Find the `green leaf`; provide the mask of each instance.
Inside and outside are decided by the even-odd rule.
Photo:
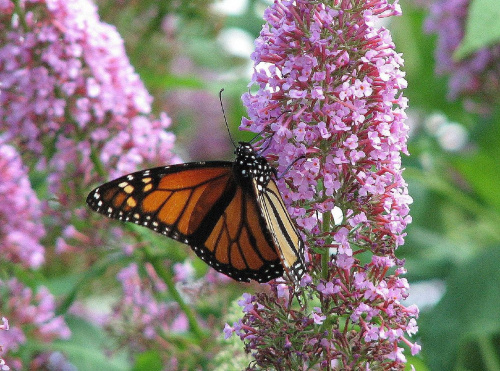
[[[479,120],[470,133],[470,138],[476,146],[473,151],[463,154],[458,154],[451,159],[454,166],[459,171],[461,176],[466,180],[468,187],[472,188],[476,195],[480,197],[486,208],[494,209],[496,213],[500,213],[500,189],[496,185],[500,184],[500,163],[497,158],[500,158],[500,148],[498,140],[500,137],[500,127],[498,123],[500,119],[500,113],[497,108],[489,119]]]
[[[459,46],[455,51],[454,56],[455,60],[460,60],[482,48],[487,47],[500,41],[500,2],[497,0],[473,0],[469,6],[467,19],[465,36]]]
[[[70,295],[81,278],[82,274],[76,273],[69,273],[71,274],[60,275],[62,276],[50,277],[40,282],[47,287],[52,294],[57,297],[65,296],[66,295]]]
[[[405,65],[406,79],[409,85],[404,94],[408,97],[412,107],[418,107],[419,110],[431,112],[435,111],[437,107],[442,111],[448,114],[452,113],[454,118],[457,112],[461,112],[461,103],[455,102],[448,102],[446,98],[447,90],[447,83],[445,77],[436,77],[434,70],[434,63],[435,37],[423,34],[422,30],[423,24],[426,14],[422,9],[411,5],[411,2],[407,1],[400,5],[404,8],[402,17],[394,17],[391,21],[391,26],[392,36],[398,52],[402,52],[405,60]]]
[[[141,73],[141,77],[147,86],[153,89],[172,89],[176,88],[193,89],[203,89],[205,85],[203,81],[199,78],[191,75],[187,76],[169,74],[161,75],[153,73],[150,71],[145,70]]]
[[[69,361],[80,371],[93,370],[122,371],[131,369],[130,363],[123,352],[113,352],[111,356],[105,351],[113,350],[114,346],[112,341],[103,330],[89,323],[82,319],[70,316],[66,316],[66,321],[72,333],[71,338],[67,341],[55,341],[53,344],[53,350],[58,350],[65,354]]]
[[[405,355],[407,356],[407,363],[405,367],[405,371],[410,371],[414,370],[423,371],[428,371],[429,369],[425,363],[420,357],[408,355],[409,351],[405,351]],[[413,365],[413,370],[412,368]]]
[[[496,370],[500,369],[500,363],[498,363],[499,349],[493,342],[500,334],[500,317],[497,312],[500,307],[500,270],[498,266],[500,261],[500,246],[494,246],[482,252],[469,261],[456,267],[447,280],[447,292],[439,303],[429,313],[422,313],[419,323],[423,344],[422,348],[427,359],[430,369],[443,371],[457,369],[479,369],[488,370],[492,368],[485,365],[494,365]],[[482,365],[480,368],[471,368],[471,362]],[[490,348],[496,349],[494,352],[486,351]]]
[[[131,261],[131,257],[118,253],[108,255],[106,258],[99,261],[87,270],[75,284],[71,289],[65,298],[61,303],[57,309],[56,312],[58,315],[66,313],[66,312],[74,301],[81,288],[87,284],[92,280],[101,277],[107,269],[115,264],[123,263]]]
[[[163,369],[162,360],[160,354],[156,351],[147,351],[140,354],[136,357],[135,367],[134,365],[133,371],[160,371]]]
[[[498,211],[500,211],[500,201],[498,189],[491,186],[500,184],[500,168],[498,158],[493,157],[483,149],[479,149],[475,155],[470,157],[462,156],[454,161],[453,162],[456,168],[460,170],[461,175],[465,178],[476,194],[480,196],[487,206],[494,208]]]

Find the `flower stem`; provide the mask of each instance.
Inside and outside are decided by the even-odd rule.
[[[90,155],[91,160],[94,165],[96,171],[99,175],[101,178],[105,178],[107,174],[102,164],[96,151],[94,147],[91,146],[91,150]]]
[[[328,264],[330,259],[330,256],[329,249],[325,249],[325,250],[322,254],[321,258],[322,276],[323,279],[328,280],[328,276],[329,270]],[[323,218],[322,227],[323,232],[327,232],[330,230],[331,218],[331,212],[327,212],[323,214]]]
[[[483,356],[482,359],[485,365],[485,370],[489,371],[498,370],[500,369],[500,362],[496,355],[496,351],[494,346],[492,345],[493,339],[490,337],[485,336],[481,336],[477,338],[480,351]]]
[[[28,32],[29,28],[26,22],[24,9],[23,8],[20,0],[16,0],[14,1],[15,9],[15,15],[16,13],[19,17],[19,20],[25,32]]]

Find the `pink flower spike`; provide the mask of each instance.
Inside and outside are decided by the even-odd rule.
[[[404,241],[406,226],[410,223],[409,206],[412,202],[402,175],[401,154],[407,154],[408,127],[405,122],[407,101],[401,91],[406,87],[401,56],[396,52],[389,30],[379,26],[378,18],[400,14],[399,4],[383,0],[365,1],[359,0],[331,2],[298,0],[294,1],[275,1],[265,13],[265,22],[253,52],[255,89],[242,97],[248,111],[248,118],[242,120],[242,128],[261,133],[264,139],[260,143],[268,160],[276,165],[278,174],[284,174],[277,183],[290,215],[295,221],[305,240],[310,284],[295,287],[295,296],[309,298],[320,304],[311,314],[306,306],[295,309],[292,304],[284,307],[279,287],[257,295],[251,301],[253,310],[246,312],[241,321],[253,329],[244,343],[261,368],[282,368],[280,361],[301,354],[297,364],[310,365],[330,365],[334,368],[350,368],[349,359],[355,356],[357,368],[367,369],[376,364],[379,369],[402,369],[406,360],[400,343],[405,343],[404,335],[415,333],[418,312],[401,304],[408,295],[408,282],[400,276],[404,273],[403,262],[396,258],[396,250]],[[292,345],[301,344],[300,349],[269,346],[288,337]],[[339,318],[350,318],[344,333],[334,333],[339,326]],[[356,353],[352,353],[352,341],[345,334],[361,331],[355,342]],[[325,345],[324,338],[339,339]],[[262,73],[262,62],[266,62],[266,74]],[[314,325],[322,323],[320,335]],[[292,338],[299,334],[306,334],[304,339]]]

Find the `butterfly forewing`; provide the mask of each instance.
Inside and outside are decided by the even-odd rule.
[[[133,222],[188,244],[192,242],[203,221],[208,215],[220,202],[224,193],[232,178],[231,163],[227,162],[214,162],[210,163],[196,163],[176,165],[145,170],[127,175],[105,184],[92,191],[87,198],[87,202],[92,209],[109,217],[120,220]]]

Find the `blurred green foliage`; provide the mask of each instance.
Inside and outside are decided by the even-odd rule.
[[[500,284],[500,242],[500,117],[498,107],[490,106],[488,114],[481,116],[465,110],[463,101],[450,102],[446,100],[447,80],[434,74],[434,59],[435,37],[422,33],[426,11],[403,2],[403,17],[395,19],[391,26],[397,50],[404,55],[408,84],[407,95],[410,102],[409,114],[415,124],[408,144],[411,156],[403,159],[406,170],[403,175],[409,184],[409,190],[414,200],[411,213],[413,221],[407,231],[406,244],[399,249],[400,257],[405,257],[410,285],[438,279],[444,283],[445,293],[437,305],[423,308],[418,322],[424,360],[430,370],[500,370],[500,318],[499,314]],[[444,114],[448,119],[465,126],[469,140],[461,150],[453,152],[444,150],[423,123],[434,113]],[[483,34],[468,34],[468,38],[481,39],[494,33],[484,16],[471,22],[482,23]],[[494,2],[495,13],[500,11],[500,3]],[[484,15],[485,7],[480,12]]]
[[[465,30],[465,35],[461,43],[455,52],[454,58],[459,59],[464,58],[482,48],[497,44],[500,40],[500,24],[498,20],[500,16],[500,8],[496,0],[474,0],[470,3]]]

